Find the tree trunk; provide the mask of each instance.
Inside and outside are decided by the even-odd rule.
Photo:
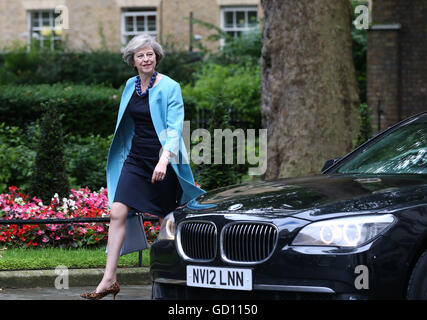
[[[359,128],[358,112],[359,104],[358,89],[352,57],[351,26],[352,21],[351,7],[348,0],[298,0],[261,0],[264,13],[263,42],[261,61],[261,103],[263,127],[268,131],[267,170],[263,178],[270,179],[319,173],[324,163],[328,159],[342,156],[351,150]]]

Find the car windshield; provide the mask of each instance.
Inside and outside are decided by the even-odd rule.
[[[379,138],[366,146],[345,162],[333,172],[342,173],[403,174],[427,174],[427,117],[424,116],[392,131],[385,136]]]

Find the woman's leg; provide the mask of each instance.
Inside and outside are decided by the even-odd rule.
[[[100,292],[106,290],[110,286],[116,281],[116,274],[120,250],[123,244],[125,238],[126,226],[126,219],[130,208],[126,205],[122,203],[118,202],[114,202],[111,209],[110,218],[109,230],[108,235],[108,243],[107,241],[108,248],[106,266],[103,277],[101,281],[96,290],[96,292]]]

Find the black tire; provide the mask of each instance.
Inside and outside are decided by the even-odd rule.
[[[408,286],[407,295],[407,299],[412,300],[427,300],[427,249],[421,255],[412,271],[409,282]]]

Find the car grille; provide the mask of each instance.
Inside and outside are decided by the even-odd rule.
[[[230,262],[255,263],[261,262],[269,258],[276,246],[278,234],[275,226],[269,224],[253,223],[234,223],[225,227],[222,234],[221,241],[223,259]]]
[[[273,252],[277,243],[278,235],[277,229],[274,225],[265,223],[243,222],[245,223],[232,223],[224,227],[220,238],[221,256],[224,261],[235,263],[258,263],[268,259]],[[201,262],[215,260],[217,249],[217,228],[212,222],[202,221],[189,221],[181,223],[178,227],[178,249],[180,253],[186,260],[199,261]]]
[[[207,222],[186,222],[179,226],[179,238],[180,248],[187,258],[200,261],[205,261],[214,259],[216,254],[217,232],[216,227],[213,223]]]

